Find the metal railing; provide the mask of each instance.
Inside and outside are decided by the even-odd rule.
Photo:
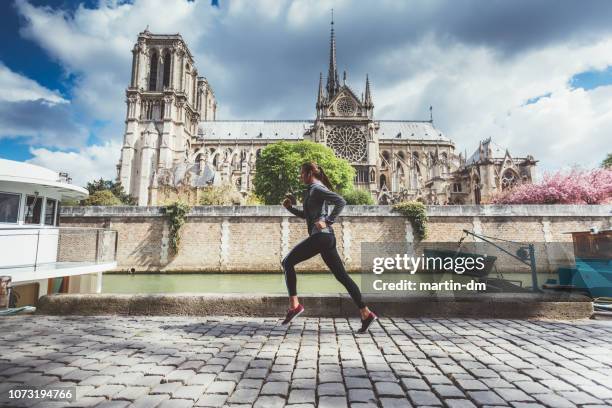
[[[40,266],[63,262],[78,262],[101,263],[116,261],[118,238],[118,231],[104,228],[23,226],[23,227],[0,228],[0,270],[12,268],[32,268],[36,269]]]

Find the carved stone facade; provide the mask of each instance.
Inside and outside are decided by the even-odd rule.
[[[532,156],[513,158],[507,150],[499,148],[489,139],[482,141],[476,151],[468,158],[455,151],[455,144],[434,126],[433,119],[417,121],[403,120],[375,120],[373,99],[367,75],[363,94],[359,97],[347,83],[345,72],[340,83],[336,61],[336,41],[332,22],[329,65],[325,86],[322,73],[319,79],[315,120],[293,121],[216,121],[216,101],[212,89],[205,78],[198,77],[191,54],[180,35],[155,35],[146,31],[140,34],[134,50],[132,81],[127,90],[127,109],[126,130],[118,172],[118,178],[130,194],[137,198],[139,205],[155,205],[182,195],[191,201],[197,200],[199,189],[211,184],[232,183],[245,196],[252,189],[258,155],[266,145],[280,141],[308,140],[327,145],[339,156],[349,161],[356,169],[355,186],[369,191],[379,204],[388,204],[403,200],[420,200],[429,204],[456,204],[485,203],[496,193],[515,184],[533,182],[536,162]]]

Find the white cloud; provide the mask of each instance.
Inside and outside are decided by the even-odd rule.
[[[34,157],[27,161],[59,172],[67,172],[72,179],[73,184],[81,186],[85,186],[90,181],[101,178],[114,180],[116,176],[116,165],[120,157],[121,144],[116,142],[109,142],[103,145],[92,145],[75,152],[54,151],[46,148],[31,148],[30,152]]]
[[[592,90],[571,89],[567,82],[575,74],[612,65],[612,34],[602,27],[608,26],[605,7],[577,14],[564,7],[533,6],[538,16],[556,14],[545,21],[534,18],[532,27],[522,16],[530,14],[529,6],[511,3],[496,7],[466,2],[475,12],[464,14],[454,2],[432,1],[359,3],[346,0],[320,2],[263,0],[222,2],[221,10],[211,6],[209,1],[155,0],[121,4],[101,2],[96,10],[80,6],[72,13],[46,7],[35,7],[22,0],[16,6],[26,21],[21,34],[39,44],[76,79],[71,95],[71,109],[92,121],[109,121],[101,133],[115,144],[121,139],[125,114],[124,91],[129,81],[132,47],[138,34],[147,24],[153,33],[181,33],[195,56],[199,72],[210,80],[219,102],[221,118],[244,118],[289,119],[313,115],[317,73],[327,69],[327,16],[332,6],[337,13],[339,67],[349,69],[349,79],[362,78],[369,72],[373,90],[376,116],[381,119],[427,119],[429,104],[434,106],[435,124],[456,142],[457,150],[473,152],[479,140],[490,137],[516,155],[533,154],[543,168],[550,169],[573,164],[598,165],[609,147],[612,91],[606,86]],[[100,163],[105,174],[114,172],[113,163]],[[535,103],[525,104],[528,99],[549,94]],[[41,91],[48,99],[62,95]],[[507,31],[516,22],[522,30]],[[503,28],[487,21],[504,21]]]
[[[379,62],[390,67],[410,66],[410,73],[405,80],[373,91],[377,114],[387,118],[426,118],[428,105],[433,105],[435,122],[456,144],[460,152],[466,149],[470,155],[480,140],[490,137],[500,145],[506,147],[516,156],[533,155],[539,160],[542,169],[549,170],[565,165],[580,164],[586,166],[596,166],[602,159],[610,145],[612,87],[602,87],[589,91],[570,88],[569,81],[572,76],[586,70],[601,69],[612,64],[612,54],[605,51],[612,48],[612,37],[590,44],[565,44],[537,49],[509,58],[504,58],[488,47],[469,47],[462,44],[441,45],[435,37],[428,37],[421,42],[381,56]],[[526,104],[529,98],[550,94],[534,103]]]
[[[8,102],[15,102],[26,101],[43,100],[50,104],[67,103],[68,101],[63,98],[58,91],[50,90],[42,86],[35,81],[11,70],[0,60],[0,100]]]

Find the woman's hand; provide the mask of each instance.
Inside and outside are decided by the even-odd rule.
[[[288,209],[292,207],[292,204],[290,199],[289,198],[285,198],[282,203],[283,206]]]
[[[314,224],[321,230],[327,227],[327,224],[325,220],[324,219],[320,219]]]

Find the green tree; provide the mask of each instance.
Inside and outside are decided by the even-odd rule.
[[[359,188],[351,187],[341,191],[340,195],[341,194],[349,205],[374,205],[374,200],[371,193],[365,189]]]
[[[93,182],[88,182],[86,188],[91,195],[98,191],[110,191],[119,199],[122,204],[129,205],[136,205],[135,200],[129,195],[125,191],[121,183],[119,182],[114,182],[111,180],[106,180],[102,178],[92,181]]]
[[[82,205],[87,206],[117,206],[123,204],[120,199],[113,194],[111,190],[101,190],[93,192],[87,199],[82,201]]]
[[[612,153],[609,153],[606,158],[607,159],[604,159],[602,163],[602,167],[607,168],[612,168]]]
[[[333,150],[321,144],[307,141],[295,142],[283,142],[267,145],[262,151],[256,162],[257,170],[254,181],[255,194],[263,200],[265,204],[279,204],[288,192],[295,193],[300,191],[302,186],[299,180],[300,166],[306,161],[314,161],[322,167],[329,178],[335,190],[340,191],[351,186],[354,178],[355,172],[353,168],[346,160],[336,157]],[[296,198],[302,197],[297,193]]]

